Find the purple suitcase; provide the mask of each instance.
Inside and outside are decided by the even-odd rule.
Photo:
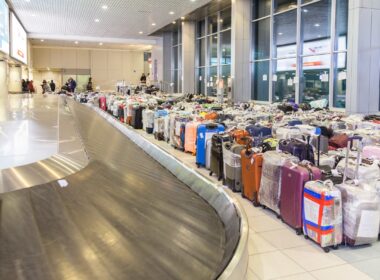
[[[304,185],[309,181],[321,179],[321,173],[320,169],[311,165],[295,164],[288,161],[282,168],[281,188],[280,201],[280,214],[283,221],[290,226],[296,230],[297,235],[300,235],[302,232],[302,206]]]
[[[300,139],[293,139],[289,140],[281,140],[279,143],[279,149],[284,152],[287,152],[299,158],[300,161],[306,160],[311,162],[311,163],[315,164],[315,162],[313,148],[310,144],[304,142],[299,140]]]

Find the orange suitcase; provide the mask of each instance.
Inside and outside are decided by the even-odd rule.
[[[207,113],[204,117],[205,120],[216,120],[218,117],[219,116],[218,113],[214,112],[209,112],[211,113]]]
[[[197,130],[198,126],[200,123],[201,122],[191,121],[193,122],[189,122],[186,124],[185,135],[185,143],[184,148],[185,152],[193,153],[191,154],[194,155],[196,154],[196,146]]]
[[[259,206],[258,194],[260,186],[261,178],[262,171],[263,157],[261,153],[254,153],[252,149],[244,149],[241,153],[242,178],[242,196],[252,201],[255,207]]]
[[[237,129],[233,131],[232,132],[232,136],[236,143],[242,145],[246,145],[247,139],[248,138],[250,134],[245,130]]]

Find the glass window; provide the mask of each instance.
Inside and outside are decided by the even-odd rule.
[[[337,0],[337,4],[336,11],[337,12],[336,19],[336,34],[338,42],[337,44],[337,48],[334,49],[340,51],[342,50],[346,50],[347,48],[347,40],[348,18],[348,0]]]
[[[252,18],[255,19],[261,18],[266,16],[270,15],[271,7],[271,0],[253,0],[252,3]]]
[[[198,66],[205,66],[206,64],[206,39],[204,38],[198,40],[198,57],[199,61],[198,62]]]
[[[302,4],[310,3],[311,2],[315,0],[302,0]]]
[[[281,12],[290,9],[296,8],[297,6],[297,0],[274,0],[274,13]]]
[[[206,35],[205,28],[206,27],[205,24],[205,20],[201,20],[203,21],[199,21],[197,24],[197,35],[198,39],[200,37],[202,37]]]
[[[264,101],[269,101],[269,61],[259,61],[261,62],[257,62],[253,63],[252,76],[253,74],[252,83],[252,94],[253,94],[252,98],[253,100]]]
[[[330,41],[331,19],[331,0],[323,0],[309,5],[303,9],[302,14],[301,21],[303,41],[304,41],[303,48],[303,55],[311,55],[319,53],[326,53],[330,52],[331,40]]]
[[[174,70],[172,71],[172,75],[173,91],[174,93],[178,93],[178,70]]]
[[[177,91],[178,93],[182,93],[182,83],[183,79],[182,75],[182,71],[180,68],[178,71],[178,86]]]
[[[284,100],[294,100],[295,98],[296,85],[295,81],[296,73],[296,66],[297,62],[296,58],[292,58],[288,59],[281,59],[273,61],[273,67],[274,69],[272,78],[273,84],[273,102],[281,102]]]
[[[253,23],[252,33],[253,47],[253,58],[254,60],[263,59],[269,58],[270,48],[270,20],[271,19],[267,18],[266,19],[260,20]]]
[[[229,30],[221,33],[220,34],[220,45],[221,43],[220,49],[221,53],[220,60],[220,64],[231,64],[231,31]]]
[[[218,15],[216,14],[208,17],[208,21],[207,34],[212,34],[217,32],[218,30]]]
[[[199,93],[203,95],[205,94],[205,82],[206,76],[205,78],[206,71],[205,73],[206,68],[204,67],[202,68],[198,68],[198,93]]]
[[[207,91],[207,95],[210,96],[216,96],[217,92],[217,77],[218,79],[217,72],[217,66],[212,66],[214,67],[209,67],[208,72]]]
[[[182,45],[179,45],[178,48],[178,69],[182,69]]]
[[[334,107],[339,108],[345,108],[346,102],[346,93],[347,71],[347,54],[345,53],[338,53],[337,55],[336,53],[334,59],[337,66],[334,70],[334,99],[333,97]]]
[[[172,32],[172,44],[173,46],[178,45],[178,31],[176,30]]]
[[[223,79],[224,83],[224,95],[227,95],[231,90],[231,85],[229,85],[229,82],[231,78],[231,66],[229,65],[225,65],[221,66],[221,79]]]
[[[296,43],[297,27],[297,10],[291,10],[291,11],[279,14],[274,16],[274,35],[273,33],[274,41],[274,57],[282,58],[285,57],[293,57],[297,56],[297,47]]]
[[[208,65],[217,65],[218,63],[218,36],[216,33],[215,35],[209,36],[208,39],[208,53],[209,61]]]
[[[228,10],[223,10],[220,14],[220,24],[221,22],[220,30],[225,30],[231,28],[231,9],[226,9]]]
[[[182,44],[182,24],[183,23],[179,24],[178,29],[178,44]]]
[[[172,53],[173,61],[173,66],[172,66],[173,68],[171,69],[178,69],[178,46],[174,47],[172,49],[173,55]]]
[[[319,56],[312,56],[303,58],[303,66],[301,95],[300,98],[301,102],[308,102],[316,100],[325,99],[329,100],[329,83],[330,63],[331,55],[321,55]]]

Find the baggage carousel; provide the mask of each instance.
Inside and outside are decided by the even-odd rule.
[[[161,279],[231,279],[228,275],[238,275],[232,271],[241,258],[236,258],[236,252],[242,255],[241,240],[241,217],[223,196],[211,192],[217,206],[213,205],[170,172],[93,110],[73,101],[66,102],[61,99],[58,111],[67,113],[62,124],[65,128],[61,137],[74,128],[81,136],[75,137],[59,156],[65,158],[57,164],[57,154],[45,160],[44,166],[39,162],[2,171],[3,192],[0,197],[0,279]],[[81,156],[70,157],[70,148],[78,152],[78,145],[82,145],[82,150],[88,157],[87,161]]]

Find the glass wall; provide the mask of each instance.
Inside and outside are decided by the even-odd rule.
[[[182,92],[182,26],[180,22],[173,27],[172,38],[172,53],[171,58],[172,56],[171,73],[171,81],[173,85],[172,89],[174,93],[181,92]]]
[[[300,103],[323,99],[327,99],[332,107],[345,108],[346,84],[347,47],[348,0],[252,0],[252,54],[251,58],[252,64],[252,99],[260,101],[280,102],[286,100],[294,100]]]
[[[196,53],[196,67],[195,71],[197,84],[197,89],[198,93],[211,96],[215,96],[217,93],[217,87],[219,81],[223,80],[223,84],[225,95],[230,89],[231,65],[231,9],[229,8],[211,15],[197,22],[196,41],[197,50]]]

